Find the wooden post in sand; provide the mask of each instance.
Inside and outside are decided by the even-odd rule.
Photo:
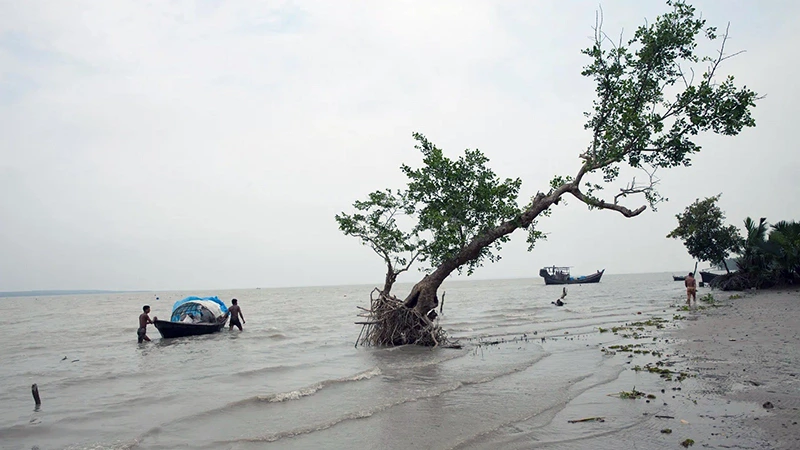
[[[41,403],[40,396],[39,397],[38,387],[36,383],[34,383],[31,388],[33,397],[35,402],[35,405],[37,409],[40,407]]]
[[[699,287],[704,287],[704,282],[702,281],[702,277],[697,273],[697,269],[698,263],[696,260],[695,268],[693,273],[695,278],[700,278],[700,281],[697,282]]]

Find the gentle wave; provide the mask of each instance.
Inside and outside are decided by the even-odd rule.
[[[214,442],[215,445],[230,445],[244,442],[251,443],[274,442],[284,439],[312,433],[327,429],[346,421],[364,419],[401,405],[408,403],[426,399],[432,399],[468,386],[483,384],[491,382],[500,378],[514,374],[532,367],[550,354],[543,354],[538,357],[500,373],[493,375],[489,375],[472,380],[457,381],[441,386],[437,389],[418,396],[402,398],[395,401],[386,403],[362,410],[356,411],[334,418],[327,422],[310,425],[280,432],[256,437]],[[581,376],[579,380],[586,378]]]
[[[138,445],[138,441],[120,441],[112,443],[101,443],[81,444],[68,446],[63,450],[129,450],[134,448]]]
[[[257,376],[268,374],[285,372],[295,370],[303,370],[317,366],[322,363],[326,363],[332,361],[338,361],[342,357],[337,355],[312,361],[302,362],[295,364],[285,364],[274,366],[270,366],[246,370],[241,370],[234,373],[231,375],[246,378],[251,378]],[[324,348],[323,345],[317,348]]]
[[[566,408],[571,400],[590,390],[610,383],[617,379],[624,371],[624,367],[618,367],[605,377],[600,377],[597,381],[578,388],[573,392],[565,392],[566,397],[564,401],[556,400],[549,406],[528,416],[518,417],[506,422],[501,423],[490,429],[473,436],[468,437],[450,449],[454,450],[468,447],[489,448],[506,448],[513,442],[524,442],[527,448],[531,441],[530,433],[519,434],[519,428],[515,428],[514,432],[509,434],[509,439],[503,440],[500,434],[501,430],[530,420],[537,416],[547,418],[543,421],[543,426],[548,424],[558,413]],[[568,385],[575,386],[597,375],[595,374],[586,374],[569,379]]]
[[[363,410],[353,412],[334,418],[328,422],[306,426],[271,434],[249,438],[244,438],[232,440],[215,442],[214,445],[229,445],[244,442],[252,443],[271,442],[328,429],[340,423],[350,420],[355,420],[367,418],[386,410],[406,403],[439,396],[444,393],[453,391],[463,386],[462,382],[456,382],[444,389],[431,392],[417,397],[400,399],[395,401],[379,405]]]
[[[312,395],[324,388],[335,384],[353,382],[369,379],[382,374],[382,372],[378,366],[368,370],[349,377],[322,381],[310,386],[289,392],[272,394],[264,396],[256,396],[257,401],[266,401],[272,403],[276,403],[291,400],[295,400]],[[248,399],[243,402],[249,402],[253,399]]]
[[[218,408],[183,417],[174,422],[180,422],[189,421],[200,417],[229,412],[240,407],[252,404],[265,403],[278,403],[292,400],[296,400],[313,395],[328,386],[343,383],[355,382],[372,378],[383,374],[378,366],[348,377],[344,377],[336,379],[326,380],[304,388],[287,392],[267,395],[260,395],[233,402]],[[148,437],[159,433],[171,424],[165,424],[162,426],[153,428],[136,439],[138,443]]]

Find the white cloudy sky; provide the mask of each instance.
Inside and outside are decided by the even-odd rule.
[[[523,178],[522,199],[546,188],[551,175],[575,173],[587,142],[582,115],[593,99],[593,84],[579,75],[587,60],[579,50],[589,45],[598,1],[213,1],[36,1],[0,0],[0,290],[59,289],[190,289],[380,283],[384,265],[365,247],[338,232],[333,216],[374,189],[403,186],[400,164],[420,164],[410,133],[421,131],[454,158],[465,148],[481,148],[499,176]],[[737,226],[747,216],[797,220],[800,209],[796,139],[798,5],[795,1],[703,1],[695,4],[714,25],[731,24],[730,50],[748,50],[723,66],[740,81],[767,95],[754,112],[759,125],[735,138],[705,137],[692,167],[661,172],[662,191],[671,201],[632,220],[610,211],[590,211],[573,199],[540,224],[550,239],[527,254],[524,231],[516,233],[501,262],[478,270],[476,278],[535,277],[541,265],[571,265],[578,274],[606,267],[608,273],[686,271],[694,265],[681,243],[664,237],[676,225],[674,216],[693,200],[723,192],[721,206]],[[666,8],[662,1],[612,0],[602,2],[607,32],[631,31]],[[400,280],[416,281],[416,273]]]

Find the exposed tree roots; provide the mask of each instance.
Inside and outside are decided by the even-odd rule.
[[[737,272],[720,275],[708,283],[711,287],[725,291],[741,291],[756,288],[760,289],[772,287],[776,284],[775,280],[763,274],[756,274]]]
[[[391,295],[386,295],[376,287],[370,294],[370,309],[358,307],[363,311],[358,315],[367,319],[356,323],[363,326],[355,345],[376,346],[396,346],[410,344],[435,347],[440,346],[452,346],[445,332],[441,328],[435,318],[435,312],[429,316],[418,312],[416,308],[410,308],[405,306],[403,301]]]

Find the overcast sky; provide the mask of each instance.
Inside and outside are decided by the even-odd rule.
[[[454,159],[466,148],[481,148],[500,177],[522,177],[522,201],[546,188],[553,174],[575,174],[588,141],[582,113],[591,107],[595,86],[579,74],[588,59],[579,52],[589,45],[598,1],[232,1],[36,1],[0,0],[0,290],[67,289],[199,289],[382,283],[384,265],[369,249],[339,232],[333,216],[375,189],[403,187],[402,163],[418,166],[421,160],[410,134],[421,131]],[[766,96],[754,110],[758,125],[735,138],[704,136],[698,140],[705,147],[691,167],[661,171],[661,190],[670,202],[630,220],[613,211],[591,211],[572,198],[539,223],[549,238],[527,254],[524,229],[514,234],[499,263],[479,268],[474,278],[536,277],[542,265],[570,265],[577,276],[606,267],[607,273],[686,272],[694,266],[681,242],[664,237],[677,224],[674,216],[695,199],[722,193],[721,205],[730,223],[740,226],[745,217],[800,220],[800,154],[797,150],[799,3],[791,1],[716,1],[694,3],[712,25],[731,23],[730,51],[748,50],[725,64],[722,70]],[[637,26],[667,9],[661,1],[601,1],[608,34],[630,36]],[[421,276],[416,271],[399,279],[410,283]],[[627,206],[638,207],[642,199],[631,199]]]

